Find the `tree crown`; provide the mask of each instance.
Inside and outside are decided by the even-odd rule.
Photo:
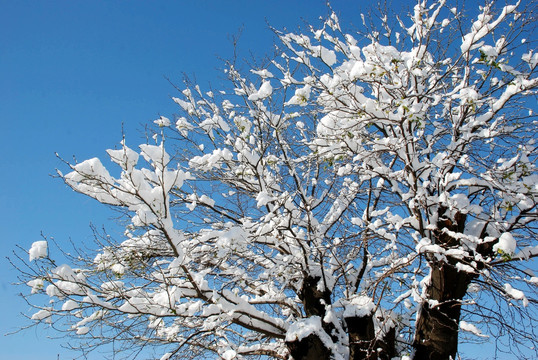
[[[32,293],[44,292],[57,302],[39,307],[32,319],[42,322],[66,322],[70,331],[98,343],[121,340],[140,347],[153,345],[165,348],[161,359],[216,356],[226,359],[266,356],[277,358],[387,359],[412,353],[415,359],[454,357],[462,332],[481,337],[509,333],[513,345],[532,345],[537,277],[527,268],[538,253],[535,233],[538,174],[536,168],[536,119],[531,102],[538,84],[535,71],[538,60],[532,40],[521,41],[533,20],[531,12],[519,3],[499,9],[486,3],[468,26],[463,13],[443,2],[418,1],[408,19],[381,17],[372,23],[378,30],[359,37],[344,32],[335,13],[308,34],[275,32],[280,42],[278,55],[245,75],[231,62],[226,69],[232,90],[206,93],[190,82],[175,100],[180,114],[155,120],[153,139],[134,150],[124,138],[119,147],[106,153],[119,168],[116,177],[96,158],[69,165],[69,173],[58,173],[70,188],[122,211],[128,221],[122,242],[96,232],[99,246],[95,254],[75,256],[71,265],[59,265],[47,256],[47,242],[35,242],[29,252],[33,264],[25,274]],[[508,313],[524,326],[517,326],[506,318]]]

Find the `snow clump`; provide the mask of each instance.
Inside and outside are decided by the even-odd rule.
[[[32,245],[29,251],[29,261],[33,261],[33,260],[47,257],[48,253],[47,248],[47,241],[37,241],[32,244]]]
[[[513,236],[508,232],[504,232],[499,238],[499,239],[498,243],[493,246],[493,251],[496,252],[501,252],[504,254],[512,255],[515,253],[516,245],[516,241]]]

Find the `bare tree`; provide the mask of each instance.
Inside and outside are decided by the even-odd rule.
[[[488,3],[468,15],[442,1],[419,1],[408,18],[386,16],[373,20],[359,39],[343,31],[335,13],[308,34],[276,33],[281,43],[278,55],[264,66],[242,75],[231,62],[226,69],[231,89],[206,93],[192,83],[175,100],[181,111],[174,119],[157,118],[153,140],[133,151],[124,139],[118,150],[106,150],[110,159],[122,169],[119,177],[112,176],[98,158],[68,165],[71,172],[60,175],[69,187],[123,212],[127,222],[123,241],[96,231],[96,252],[74,254],[71,265],[60,265],[47,255],[47,241],[36,242],[29,251],[31,266],[20,272],[33,293],[44,292],[56,301],[39,306],[32,320],[62,326],[89,349],[111,341],[132,350],[150,346],[161,349],[161,359],[211,358],[342,359],[456,359],[459,341],[469,335],[476,341],[492,336],[509,341],[504,350],[515,351],[517,347],[535,347],[536,277],[532,271],[537,253],[536,226],[538,187],[535,100],[537,84],[532,4],[516,4],[498,8]]]

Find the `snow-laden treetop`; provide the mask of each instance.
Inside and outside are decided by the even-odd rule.
[[[231,359],[262,355],[299,359],[303,342],[334,359],[360,358],[375,351],[382,359],[413,354],[447,359],[456,353],[459,329],[482,336],[495,334],[510,321],[498,316],[508,311],[521,325],[513,323],[512,335],[520,343],[535,343],[532,335],[538,278],[528,268],[537,254],[536,227],[538,188],[535,100],[537,84],[535,42],[523,38],[530,20],[521,3],[498,9],[492,4],[481,7],[470,24],[460,11],[442,2],[418,2],[409,18],[374,20],[377,30],[358,36],[344,32],[335,14],[306,34],[275,32],[280,40],[280,55],[243,75],[230,63],[226,71],[233,88],[211,93],[191,85],[173,100],[179,105],[178,116],[157,118],[153,143],[129,147],[125,140],[107,155],[116,166],[111,174],[98,158],[69,165],[71,171],[61,177],[72,189],[121,210],[128,219],[123,240],[103,236],[94,256],[73,258],[75,264],[59,266],[47,257],[47,243],[37,242],[30,251],[30,261],[39,259],[29,282],[33,292],[45,291],[55,301],[39,308],[34,320],[67,323],[69,331],[97,342],[126,340],[138,345],[162,345],[163,360],[174,356]],[[373,330],[364,338],[353,331],[360,318]],[[443,330],[430,326],[430,321],[445,321]]]

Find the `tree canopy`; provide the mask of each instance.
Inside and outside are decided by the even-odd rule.
[[[125,228],[122,240],[96,230],[97,247],[87,253],[76,243],[78,251],[64,265],[48,256],[48,240],[35,242],[29,252],[29,265],[18,269],[33,294],[46,293],[54,302],[28,296],[37,309],[31,319],[66,330],[86,350],[108,343],[130,351],[153,346],[161,359],[215,358],[226,359],[455,359],[461,340],[485,341],[494,336],[508,342],[498,350],[536,349],[536,275],[538,186],[535,101],[537,84],[532,4],[519,3],[498,8],[493,2],[467,13],[444,1],[418,1],[409,16],[361,17],[364,28],[354,34],[344,31],[335,13],[305,34],[274,31],[279,41],[276,55],[243,74],[235,61],[225,64],[230,87],[207,92],[189,81],[173,100],[178,106],[178,114],[155,120],[147,141],[135,148],[126,136],[117,148],[106,151],[115,169],[96,158],[77,163],[66,163],[70,171],[58,175],[74,190],[122,212]]]

